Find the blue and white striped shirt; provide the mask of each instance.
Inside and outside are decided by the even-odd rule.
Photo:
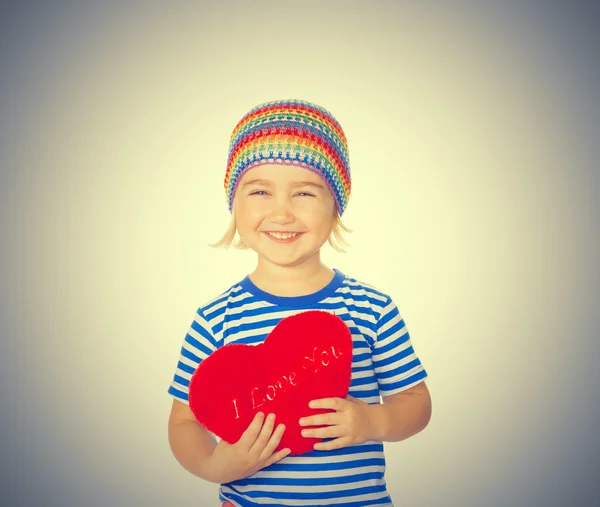
[[[199,309],[185,337],[175,375],[167,392],[187,405],[190,378],[200,362],[220,346],[231,343],[261,344],[282,318],[309,310],[331,311],[342,318],[351,331],[353,344],[352,379],[348,394],[369,404],[381,403],[381,396],[390,396],[414,386],[426,378],[427,373],[414,351],[408,331],[396,305],[388,295],[335,269],[335,275],[329,284],[314,294],[297,297],[280,297],[262,291],[247,277]],[[312,506],[335,505],[347,507],[388,506],[393,505],[386,488],[383,442],[367,441],[362,444],[331,451],[314,451],[298,456],[290,456],[244,479],[221,485],[218,498],[241,507],[268,506]]]

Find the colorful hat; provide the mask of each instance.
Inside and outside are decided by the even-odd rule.
[[[336,201],[338,213],[342,215],[347,206],[350,195],[351,183],[347,141],[341,126],[329,112],[320,106],[301,100],[279,100],[258,105],[246,114],[239,122],[233,131],[231,137],[224,185],[230,213],[237,186],[244,173],[255,166],[266,164],[297,165],[310,170],[321,176],[328,185]]]

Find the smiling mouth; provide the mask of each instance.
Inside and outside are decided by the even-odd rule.
[[[285,240],[294,238],[298,236],[303,233],[297,232],[290,232],[286,233],[278,232],[272,232],[264,231],[266,232],[264,233],[273,238],[281,240]]]

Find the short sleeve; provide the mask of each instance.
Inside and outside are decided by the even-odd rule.
[[[200,308],[195,315],[190,327],[185,336],[174,376],[170,386],[167,392],[180,401],[189,405],[189,386],[192,375],[202,361],[217,349],[217,344],[211,327]]]
[[[389,396],[404,391],[417,384],[426,378],[427,374],[420,360],[415,353],[407,327],[396,305],[388,296],[386,303],[377,322],[377,340],[373,348],[373,362],[381,396]]]

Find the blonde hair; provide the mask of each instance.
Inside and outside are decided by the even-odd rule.
[[[351,233],[354,232],[342,223],[340,215],[334,209],[334,221],[328,238],[328,242],[333,249],[341,253],[346,253],[342,245],[350,246],[343,236],[342,231]],[[227,230],[218,242],[208,245],[215,248],[222,247],[227,248],[232,245],[235,249],[245,250],[249,248],[239,236],[236,241],[235,237],[237,230],[235,212],[235,205],[233,205],[231,221]]]

